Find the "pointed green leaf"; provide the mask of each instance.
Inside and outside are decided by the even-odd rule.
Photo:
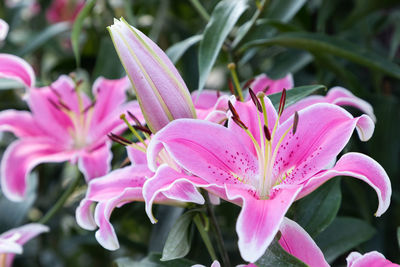
[[[116,266],[121,267],[184,267],[191,266],[195,264],[195,262],[185,259],[178,259],[165,262],[161,262],[160,259],[161,255],[156,253],[152,253],[140,261],[139,261],[128,258],[120,258],[118,259],[114,262]]]
[[[315,240],[316,242],[323,252],[326,259],[328,263],[332,263],[336,258],[349,250],[366,241],[372,237],[375,232],[374,228],[364,221],[359,219],[347,217],[337,217],[328,227],[325,231],[318,235]]]
[[[336,179],[328,182],[309,195],[295,203],[293,207],[294,212],[293,219],[295,221],[299,224],[313,237],[314,237],[326,229],[334,219],[340,207],[341,201],[340,179]]]
[[[197,43],[202,39],[202,35],[195,35],[188,38],[173,45],[166,50],[166,53],[172,62],[175,64],[189,48]]]
[[[241,48],[242,51],[251,46],[268,46],[277,45],[296,48],[306,50],[315,53],[323,53],[330,54],[341,57],[372,69],[377,70],[396,78],[400,79],[400,66],[390,61],[370,50],[362,48],[347,41],[334,37],[318,33],[300,33],[286,33],[275,37],[257,40],[246,44]]]
[[[190,249],[191,239],[191,228],[190,228],[193,217],[198,213],[189,211],[181,216],[175,223],[168,235],[163,251],[161,261],[167,261],[180,258],[186,256]]]
[[[75,57],[76,62],[78,67],[80,66],[80,60],[79,43],[79,39],[82,29],[83,23],[86,17],[87,17],[94,6],[96,2],[96,0],[88,0],[83,8],[79,13],[77,17],[74,22],[71,34],[71,39],[72,47]]]
[[[212,13],[211,18],[204,31],[203,38],[200,43],[200,47],[198,56],[199,62],[199,80],[198,89],[202,90],[206,82],[208,76],[215,62],[225,40],[239,18],[246,9],[247,7],[247,1],[243,0],[223,0],[217,4]]]
[[[283,22],[287,22],[291,20],[307,1],[305,0],[281,0],[277,1],[272,1],[270,6],[268,9],[266,16],[267,18],[279,20]]]
[[[296,87],[287,91],[286,100],[286,106],[292,105],[293,104],[307,96],[318,90],[322,89],[326,89],[326,87],[322,85],[311,85],[307,86],[304,86]],[[279,108],[280,97],[281,99],[281,93],[274,93],[276,94],[269,95],[268,97],[277,110],[278,106]]]
[[[67,22],[61,22],[51,25],[28,41],[26,45],[19,51],[16,53],[20,56],[23,56],[37,49],[43,45],[45,45],[48,41],[65,32],[69,30],[71,25]]]

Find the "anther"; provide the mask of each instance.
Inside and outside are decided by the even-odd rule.
[[[228,105],[229,109],[231,112],[233,116],[231,117],[239,118],[239,116],[236,110],[232,104],[231,101],[228,101]]]
[[[81,114],[82,112],[83,114],[87,112],[87,111],[95,106],[96,102],[97,101],[94,101],[83,110],[82,110]]]
[[[228,81],[228,87],[231,94],[236,96],[232,80],[230,78]]]
[[[221,97],[219,96],[221,95],[219,90],[216,91],[217,98]]]
[[[263,111],[262,107],[257,97],[254,92],[250,87],[249,89],[249,93],[252,100],[256,107],[257,107],[258,111],[262,113]]]
[[[255,79],[253,78],[249,80],[243,85],[243,88],[247,88],[252,84]]]
[[[293,135],[296,133],[299,120],[299,116],[297,110],[294,115],[293,128]]]
[[[111,132],[111,133],[107,135],[111,140],[115,142],[125,146],[134,143],[129,140],[121,136],[114,134]]]
[[[131,119],[134,120],[137,125],[141,125],[141,123],[137,117],[129,111],[127,111],[128,114]]]
[[[241,121],[239,117],[236,117],[232,116],[231,119],[240,127],[246,130],[249,128]]]
[[[279,106],[278,112],[279,116],[281,115],[284,109],[286,98],[286,89],[284,88],[282,92],[282,93]]]
[[[267,87],[263,89],[263,92],[266,93],[270,88],[269,84]]]
[[[145,127],[147,126],[137,125],[133,125],[133,128],[136,130],[138,130],[148,134],[151,135],[152,133],[149,128]]]
[[[267,140],[270,141],[271,139],[271,135],[269,130],[267,126],[265,124],[263,128],[264,129],[264,133]]]

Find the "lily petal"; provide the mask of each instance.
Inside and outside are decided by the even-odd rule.
[[[8,199],[15,201],[22,201],[25,196],[27,187],[27,182],[28,175],[33,168],[39,164],[45,162],[61,162],[66,161],[72,157],[73,153],[72,152],[64,151],[58,144],[47,139],[32,138],[28,139],[24,139],[13,142],[5,151],[1,164],[1,188]]]
[[[285,217],[280,227],[280,231],[282,235],[279,242],[282,248],[290,254],[296,257],[311,267],[329,267],[329,265],[326,261],[322,252],[315,242],[305,230],[299,225],[295,222]]]
[[[355,128],[364,135],[365,138],[372,136],[373,126],[372,120],[368,116],[364,115],[360,117],[354,118],[344,109],[332,104],[320,103],[308,107],[298,112],[299,120],[296,132],[294,136],[292,130],[284,137],[277,152],[274,168],[275,173],[279,174],[286,173],[285,183],[292,183],[295,178],[298,184],[327,166],[340,152],[344,148],[351,136]],[[292,127],[293,123],[293,116],[279,127],[273,140],[273,147],[277,146],[279,141],[284,135],[286,131]],[[280,175],[275,175],[278,179]]]
[[[111,150],[111,142],[105,142],[104,144],[94,148],[93,150],[86,150],[81,152],[79,158],[78,163],[78,167],[80,171],[84,174],[85,179],[87,182],[94,178],[102,176],[106,174],[110,171],[111,167],[112,154],[110,150]]]
[[[158,154],[164,147],[167,151],[178,164],[192,173],[212,184],[221,185],[226,183],[230,183],[234,184],[239,183],[238,178],[244,181],[252,183],[256,175],[248,175],[252,173],[256,174],[258,170],[258,164],[256,156],[251,152],[240,142],[234,132],[220,125],[206,121],[190,119],[179,119],[170,123],[156,134],[149,143],[147,155],[150,169],[155,170],[157,169],[156,159]]]
[[[88,230],[95,230],[97,227],[96,223],[94,219],[94,215],[90,206],[95,202],[85,198],[80,203],[75,212],[75,215],[77,223],[81,228]]]
[[[43,133],[37,125],[31,113],[24,111],[10,110],[0,111],[0,131],[7,131],[11,132],[18,137],[33,137],[39,135]]]
[[[256,93],[262,91],[264,91],[266,95],[268,95],[281,92],[284,89],[288,90],[294,87],[293,76],[289,73],[284,77],[280,79],[276,80],[274,80],[270,78],[265,74],[261,74],[255,77],[255,80],[250,84],[249,88],[253,88],[251,89]],[[247,100],[251,99],[248,95]]]
[[[34,86],[35,82],[35,76],[34,72],[32,68],[26,61],[19,57],[9,54],[5,54],[1,53],[0,56],[0,78],[6,78],[15,80],[22,83],[26,86],[30,88]]]
[[[234,185],[230,185],[226,184],[226,193],[229,200],[241,199],[242,203],[242,208],[237,221],[236,228],[239,238],[239,242],[238,242],[240,253],[243,259],[250,262],[255,262],[262,256],[278,231],[281,224],[288,209],[295,199],[297,195],[301,190],[302,186],[296,186],[286,187],[281,190],[276,190],[269,199],[264,200],[258,199],[250,192],[242,186],[238,187]]]
[[[367,183],[376,191],[379,202],[378,208],[376,212],[376,216],[381,216],[388,208],[390,204],[391,192],[392,194],[391,183],[389,177],[381,165],[371,158],[363,154],[352,152],[353,153],[348,153],[342,156],[333,168],[328,170],[322,171],[313,176],[305,185],[302,191],[297,198],[301,198],[315,190],[318,187],[328,180],[336,176],[350,176],[361,180]]]
[[[207,182],[198,177],[186,175],[171,168],[167,165],[161,165],[154,176],[146,181],[143,187],[143,196],[146,203],[146,212],[152,223],[156,223],[157,221],[152,212],[152,205],[154,201],[156,201],[160,194],[164,195],[168,199],[175,201],[190,202],[200,204],[204,204],[204,198],[195,187],[206,187],[210,185]]]

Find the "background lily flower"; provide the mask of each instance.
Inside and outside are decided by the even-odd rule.
[[[377,267],[396,267],[400,266],[400,265],[393,263],[388,260],[380,253],[376,251],[371,251],[373,252],[369,252],[362,255],[357,252],[353,252],[349,254],[349,255],[346,259],[347,263],[347,267],[362,267],[366,266]]]
[[[0,112],[0,131],[12,131],[18,138],[5,151],[1,164],[1,180],[2,190],[9,199],[20,202],[25,196],[27,185],[27,178],[30,171],[37,165],[44,162],[62,162],[68,160],[73,163],[77,163],[79,168],[87,181],[107,173],[110,169],[110,163],[112,156],[110,149],[110,142],[107,137],[108,132],[119,132],[126,128],[125,123],[119,119],[119,115],[127,110],[140,115],[139,105],[134,101],[126,103],[125,91],[130,86],[127,78],[116,80],[110,80],[103,78],[98,78],[93,85],[93,93],[95,100],[91,101],[88,96],[79,90],[79,86],[69,77],[64,75],[49,86],[41,88],[29,88],[26,99],[31,112],[26,111],[8,110]],[[30,85],[34,79],[29,79],[24,75],[31,72],[20,72],[16,71],[8,76],[16,75],[16,78]],[[6,69],[5,65],[9,60],[12,64],[14,58],[6,57],[8,61],[0,61],[2,68]],[[21,60],[19,59],[14,64],[20,66]]]
[[[267,95],[278,93],[282,91],[284,89],[289,90],[293,88],[294,84],[293,77],[291,73],[289,73],[284,77],[280,79],[276,79],[276,80],[270,78],[265,74],[261,74],[255,77],[253,81],[250,83],[249,88],[251,88],[255,93],[256,94],[259,92],[263,92]],[[246,98],[246,100],[250,100],[249,94]]]
[[[46,17],[49,22],[51,23],[55,23],[64,21],[68,21],[73,22],[85,4],[85,0],[53,0],[49,8],[46,13]]]
[[[98,227],[99,228],[95,235],[98,242],[105,248],[109,250],[115,250],[119,248],[119,243],[114,229],[110,222],[110,218],[112,211],[116,208],[131,202],[138,201],[144,201],[142,191],[144,182],[155,174],[147,167],[146,153],[131,147],[127,147],[128,156],[131,162],[130,166],[115,170],[102,177],[93,180],[89,183],[87,192],[76,211],[76,215],[77,223],[83,228],[87,230],[94,230]],[[187,202],[194,202],[199,204],[203,204],[204,200],[202,196],[192,184],[186,182],[187,175],[183,173],[176,171],[165,165],[161,165],[156,171],[176,180],[168,189],[164,190],[156,197],[155,202],[161,204],[182,206]],[[97,202],[94,214],[90,206]]]
[[[0,235],[0,266],[8,267],[12,266],[12,264],[15,254],[22,254],[23,251],[22,246],[27,242],[38,235],[49,231],[48,227],[44,225],[35,223],[31,223],[17,228],[12,229]]]
[[[139,103],[147,123],[152,132],[156,132],[172,120],[180,118],[193,118],[196,116],[194,107],[188,90],[183,80],[173,64],[162,50],[157,45],[141,32],[127,23],[125,20],[121,19],[121,21],[115,20],[113,25],[108,28],[120,59],[131,81]]]
[[[4,41],[6,38],[9,30],[9,26],[7,22],[6,22],[2,19],[0,19],[0,41]]]
[[[148,158],[150,169],[155,170],[156,164],[155,158],[162,149],[166,150],[179,166],[195,176],[189,176],[195,186],[199,177],[208,183],[207,190],[226,200],[242,206],[236,227],[239,238],[239,249],[244,260],[251,262],[256,261],[265,251],[277,232],[286,212],[294,201],[308,194],[330,178],[340,175],[352,176],[368,183],[377,192],[379,203],[377,217],[386,211],[390,203],[391,189],[390,180],[382,167],[372,159],[360,153],[349,153],[344,155],[332,169],[325,170],[326,166],[335,159],[345,146],[356,128],[361,140],[366,141],[373,135],[374,123],[366,114],[355,118],[345,110],[335,105],[323,103],[316,104],[303,109],[285,121],[279,121],[282,109],[277,113],[268,98],[262,98],[264,108],[262,114],[251,101],[244,103],[238,101],[234,103],[231,117],[228,122],[228,128],[211,122],[189,119],[183,119],[172,122],[154,136],[149,145]],[[151,200],[156,192],[161,190],[162,181],[171,179],[160,175],[146,181],[143,191],[146,202],[146,210],[152,221]]]
[[[31,66],[23,59],[13,55],[0,53],[0,78],[12,79],[22,83],[28,87],[33,87],[35,84],[35,75],[33,70]]]

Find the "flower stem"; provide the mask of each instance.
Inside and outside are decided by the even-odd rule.
[[[210,19],[210,15],[208,13],[198,0],[190,0],[190,1],[193,6],[205,21],[208,22]]]
[[[203,195],[205,199],[206,208],[210,218],[212,227],[216,236],[216,239],[219,250],[222,258],[223,266],[229,267],[231,266],[227,251],[225,247],[223,239],[222,234],[215,216],[214,210],[209,198],[209,196],[207,192],[206,191]]]
[[[202,224],[201,219],[199,214],[197,214],[193,219],[194,222],[199,232],[208,251],[213,261],[217,260],[217,259],[214,248],[213,247],[210,239],[207,232]]]
[[[63,206],[68,198],[73,192],[78,185],[80,180],[80,175],[76,175],[76,176],[72,182],[58,200],[52,208],[41,218],[38,222],[42,224],[46,224]]]

